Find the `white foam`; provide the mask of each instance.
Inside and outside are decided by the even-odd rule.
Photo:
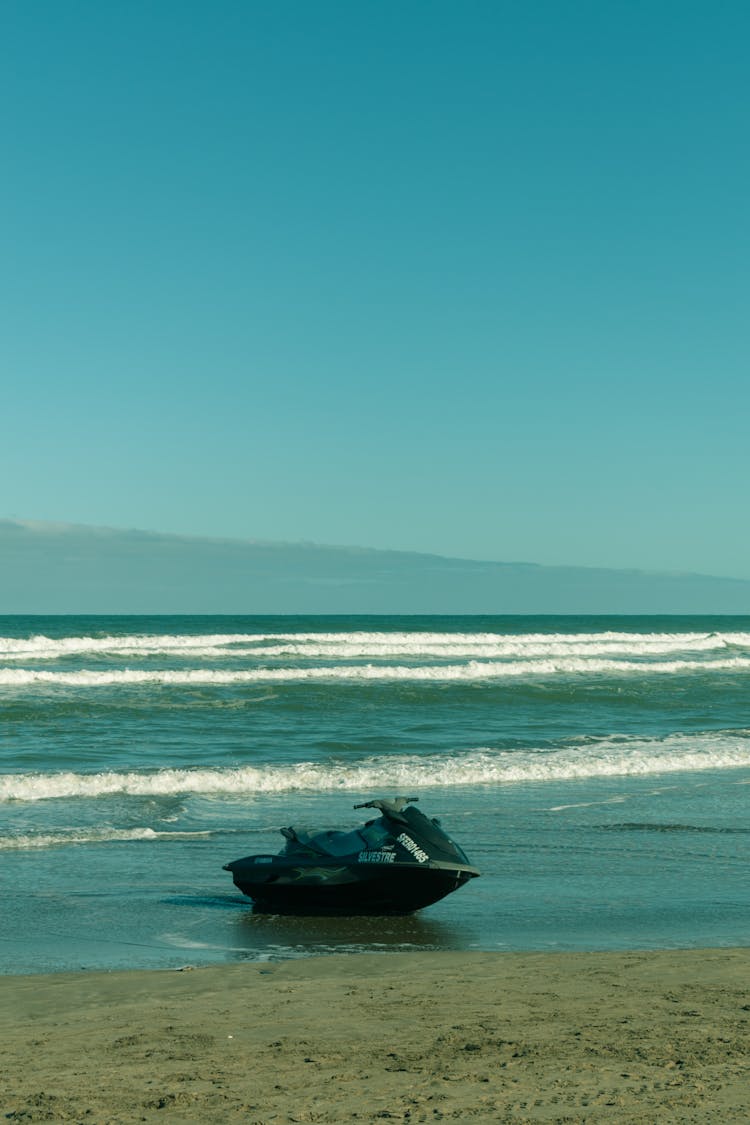
[[[223,647],[244,642],[250,643],[257,639],[254,634],[166,635],[129,634],[122,636],[74,636],[59,638],[51,638],[45,635],[38,635],[28,638],[0,637],[0,659],[18,655],[29,657],[57,657],[87,653],[119,653],[124,651],[143,652],[164,652],[215,646]]]
[[[73,672],[10,668],[0,669],[0,685],[15,687],[34,685],[57,685],[71,687],[107,687],[155,684],[182,686],[211,685],[215,686],[266,682],[339,681],[475,681],[522,677],[598,675],[677,675],[695,672],[747,672],[750,668],[750,657],[739,656],[713,660],[677,660],[656,662],[575,658],[535,659],[520,661],[471,661],[457,665],[365,665],[240,669],[128,669],[107,671],[83,670]]]
[[[208,831],[196,831],[192,832],[178,831],[156,831],[149,827],[123,829],[107,828],[72,830],[68,832],[30,834],[4,837],[0,836],[0,850],[24,850],[57,846],[140,841],[152,841],[162,839],[188,839],[208,837],[212,834]]]
[[[164,654],[186,657],[201,655],[219,658],[230,656],[275,657],[289,655],[341,658],[372,655],[475,655],[479,656],[558,655],[571,652],[592,654],[620,653],[655,655],[673,652],[710,651],[730,646],[750,647],[750,634],[741,632],[715,633],[630,633],[626,632],[530,634],[386,632],[353,631],[338,633],[303,633],[179,635],[76,636],[57,638],[40,635],[29,638],[0,637],[0,660],[50,660],[89,654],[103,656],[150,656]]]
[[[292,791],[397,791],[412,788],[484,786],[616,776],[634,776],[750,767],[750,730],[672,735],[663,739],[618,738],[582,739],[558,748],[500,750],[487,747],[421,757],[399,755],[355,761],[304,762],[291,765],[206,769],[166,769],[148,773],[111,771],[93,774],[68,772],[0,776],[0,801],[33,801],[66,798],[104,798],[116,794],[140,796],[171,796],[187,794],[247,797]]]

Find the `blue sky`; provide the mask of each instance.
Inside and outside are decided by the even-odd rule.
[[[0,516],[207,535],[357,545],[509,561],[696,571],[750,578],[748,508],[748,283],[750,279],[749,8],[745,3],[637,2],[248,2],[53,3],[7,0],[0,14],[0,105],[3,173],[0,177]]]

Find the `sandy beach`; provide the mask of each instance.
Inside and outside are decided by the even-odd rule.
[[[266,1122],[429,1121],[469,1119],[498,1122],[747,1122],[750,1118],[750,949],[669,952],[541,954],[447,953],[338,956],[171,971],[60,974],[0,978],[1,1113],[11,1122]]]

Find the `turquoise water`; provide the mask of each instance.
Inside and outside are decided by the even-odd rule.
[[[0,617],[0,971],[15,972],[86,968],[171,966],[363,949],[610,949],[747,944],[750,939],[750,618],[454,617],[181,617]],[[221,868],[228,859],[281,846],[278,828],[289,823],[343,827],[358,823],[352,805],[375,795],[419,794],[423,811],[440,817],[484,875],[439,904],[407,919],[286,919],[255,914]]]

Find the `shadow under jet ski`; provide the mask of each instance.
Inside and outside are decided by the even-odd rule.
[[[370,952],[429,951],[466,948],[467,934],[461,924],[419,914],[382,916],[362,915],[309,915],[273,914],[250,906],[232,925],[234,949],[244,947],[247,951],[244,956],[251,959],[285,960],[289,957],[338,952]]]

